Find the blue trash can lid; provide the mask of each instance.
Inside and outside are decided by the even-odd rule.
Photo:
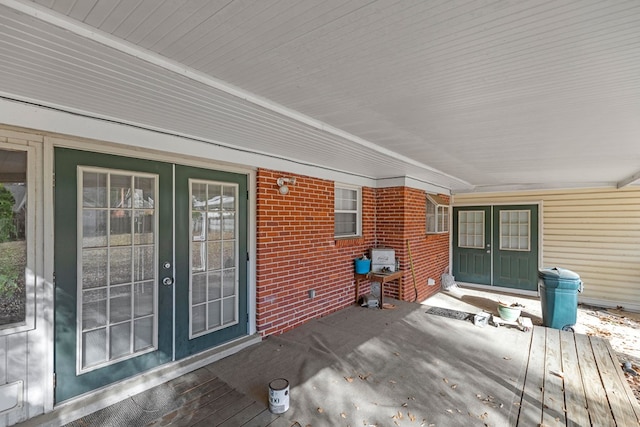
[[[580,280],[580,276],[576,273],[570,270],[562,268],[556,267],[551,268],[545,268],[539,269],[539,276],[544,278],[555,279],[576,280]]]

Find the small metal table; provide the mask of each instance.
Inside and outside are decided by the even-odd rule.
[[[360,282],[365,281],[376,282],[380,283],[380,301],[379,308],[383,309],[384,284],[398,279],[399,295],[401,298],[401,285],[400,280],[405,272],[400,270],[395,272],[371,272],[364,274],[355,273],[355,302],[358,303]]]

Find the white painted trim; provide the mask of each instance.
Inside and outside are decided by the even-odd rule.
[[[471,288],[484,290],[493,292],[497,292],[538,297],[539,295],[538,291],[532,291],[509,288],[497,286],[477,284],[465,282],[460,282],[456,281],[455,283],[459,286]]]
[[[630,176],[616,183],[616,189],[620,189],[627,186],[632,184],[637,181],[640,180],[640,172],[636,172]]]
[[[42,213],[43,245],[44,249],[43,258],[44,268],[42,305],[39,310],[42,314],[43,325],[37,325],[45,329],[45,344],[46,348],[45,375],[43,379],[44,409],[45,413],[52,411],[54,406],[54,374],[55,370],[54,361],[54,283],[54,240],[54,197],[53,193],[54,171],[54,154],[53,145],[49,138],[45,136],[43,148],[42,180],[43,190],[43,207],[40,212]]]
[[[452,194],[472,194],[514,192],[537,191],[562,190],[579,190],[587,188],[615,188],[618,183],[612,182],[601,182],[567,182],[559,184],[554,184],[550,183],[546,184],[539,183],[527,184],[506,184],[479,186],[452,190]]]
[[[256,270],[257,266],[256,260],[257,256],[257,175],[255,171],[251,171],[248,175],[248,183],[247,188],[249,192],[248,197],[248,231],[247,235],[248,239],[248,243],[249,260],[247,274],[249,320],[248,333],[252,335],[257,333],[257,284],[256,280],[257,272]]]
[[[374,151],[383,155],[420,168],[459,183],[470,188],[470,183],[378,145],[296,111],[281,105],[186,66],[136,45],[103,32],[92,27],[34,3],[26,4],[16,0],[0,0],[0,4],[71,32],[77,35],[104,45],[170,71],[187,78],[224,92],[248,102],[299,122],[319,130],[339,137],[359,145],[369,151]]]
[[[339,236],[335,235],[335,228],[334,231],[334,235],[335,239],[349,239],[362,237],[363,233],[362,229],[363,217],[364,214],[363,209],[363,201],[362,188],[358,186],[349,185],[344,183],[334,182],[334,202],[335,200],[335,189],[342,189],[356,191],[357,202],[356,221],[356,231],[355,235],[341,235]],[[340,210],[336,209],[334,203],[334,226],[335,224],[335,213],[353,213],[353,211],[347,210]]]
[[[250,346],[260,343],[262,339],[257,335],[243,337],[218,347],[179,361],[166,364],[115,384],[85,394],[55,406],[53,411],[43,415],[35,417],[21,424],[22,427],[60,426],[124,400],[130,397],[234,354]]]

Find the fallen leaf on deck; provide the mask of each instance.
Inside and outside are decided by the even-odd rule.
[[[400,356],[400,353],[396,352],[392,353],[396,356]]]
[[[417,419],[416,418],[413,414],[409,413],[407,413],[409,419],[413,422]]]
[[[449,382],[447,378],[443,378],[443,381],[448,384],[448,382]]]
[[[505,360],[511,360],[511,357],[506,356],[502,358]]]
[[[457,384],[453,384],[451,387],[452,389],[456,389],[457,388]]]
[[[394,384],[398,383],[397,382],[393,380],[389,380],[389,383]]]
[[[561,378],[564,378],[564,372],[558,371],[551,371],[552,374]]]
[[[447,409],[446,412],[453,414],[453,410],[449,409]]]
[[[346,418],[346,414],[343,412],[339,415],[343,418]]]
[[[408,404],[406,403],[404,403],[400,406],[404,407],[408,407]]]
[[[354,381],[354,378],[352,377],[344,377],[346,381],[350,383]]]
[[[322,413],[324,412],[323,408],[318,407],[317,410],[318,413]]]

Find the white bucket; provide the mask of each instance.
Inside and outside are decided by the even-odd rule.
[[[288,380],[281,378],[273,380],[269,384],[269,410],[274,414],[281,414],[285,412],[289,409],[289,384]]]

